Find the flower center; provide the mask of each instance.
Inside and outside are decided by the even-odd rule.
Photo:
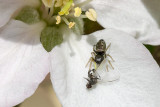
[[[50,52],[56,45],[60,45],[63,41],[63,36],[66,32],[67,31],[74,33],[79,36],[83,35],[84,34],[89,34],[95,32],[95,31],[104,29],[103,27],[99,25],[96,21],[97,19],[97,15],[94,9],[90,9],[87,11],[82,10],[81,7],[87,4],[93,0],[87,0],[78,4],[75,4],[73,0],[42,0],[42,2],[39,8],[38,9],[33,7],[28,6],[23,8],[18,14],[15,18],[16,19],[28,24],[33,24],[37,23],[41,21],[46,22],[46,25],[42,31],[41,30],[40,40],[43,46],[47,52]],[[69,27],[68,28],[65,26],[63,25],[67,25]],[[67,28],[67,30],[64,29]]]
[[[75,27],[74,26],[76,23],[73,21],[68,20],[71,18],[82,18],[80,19],[86,18],[90,19],[92,21],[96,21],[97,17],[97,15],[94,9],[89,9],[89,10],[85,12],[84,10],[82,13],[82,9],[80,7],[90,2],[92,0],[88,0],[81,3],[75,5],[73,0],[55,0],[53,3],[53,0],[42,0],[42,4],[40,10],[42,14],[42,18],[50,25],[54,25],[55,24],[57,25],[64,22],[66,24],[67,24],[69,28]]]

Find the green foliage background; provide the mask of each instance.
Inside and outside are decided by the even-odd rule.
[[[144,46],[149,50],[153,57],[157,62],[160,66],[160,46],[156,46],[146,45]]]

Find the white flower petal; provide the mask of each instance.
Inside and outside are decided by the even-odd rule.
[[[135,37],[137,39],[143,43],[147,44],[156,45],[160,45],[160,32],[159,25],[160,23],[156,23],[158,22],[160,18],[157,19],[153,18],[152,15],[153,14],[157,14],[158,17],[160,17],[159,12],[158,10],[157,12],[157,7],[160,11],[160,9],[159,5],[154,5],[150,10],[156,10],[150,12],[143,2],[145,2],[146,0],[93,0],[91,3],[91,4],[95,9],[96,10],[98,15],[97,14],[98,21],[101,24],[106,28],[112,28],[124,31]],[[147,2],[148,4],[152,5],[157,3],[158,4],[160,3],[160,1],[156,0],[147,0]]]
[[[23,6],[29,6],[27,5],[37,7],[39,4],[39,0],[0,0],[0,27],[4,26],[10,19],[11,17],[15,15],[16,10],[20,10]]]
[[[0,31],[0,54],[1,52],[0,59],[0,107],[10,107],[15,105],[21,102],[26,98],[32,95],[38,86],[40,82],[44,79],[46,75],[49,71],[49,68],[48,53],[45,51],[40,43],[40,32],[43,28],[45,24],[41,22],[31,26],[31,25],[24,24],[23,22],[13,20],[5,26]]]
[[[160,107],[160,101],[160,71],[159,67],[147,49],[143,45],[127,34],[116,30],[109,29],[107,30],[100,31],[88,36],[83,36],[80,41],[75,40],[75,35],[71,36],[70,41],[72,49],[68,47],[68,43],[64,42],[61,46],[58,46],[51,52],[52,66],[51,78],[55,91],[63,106],[64,107],[124,107]],[[99,39],[104,39],[107,44],[111,43],[110,51],[110,55],[114,58],[115,62],[113,63],[115,68],[119,71],[120,75],[120,80],[109,84],[106,82],[98,83],[95,88],[87,91],[86,86],[87,81],[83,78],[87,76],[88,68],[84,68],[91,55],[92,50],[93,46]],[[110,70],[110,74],[115,71]]]

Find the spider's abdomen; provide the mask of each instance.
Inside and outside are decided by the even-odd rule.
[[[95,57],[95,61],[97,64],[101,64],[101,63],[104,59],[105,58],[101,55],[96,55]]]

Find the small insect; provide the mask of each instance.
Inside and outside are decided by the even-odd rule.
[[[100,76],[98,77],[96,76],[96,70],[94,69],[88,71],[88,78],[85,78],[89,82],[86,84],[86,86],[89,89],[92,88],[93,85],[95,85],[98,81],[97,80],[100,79]],[[89,78],[89,79],[88,79]]]
[[[108,55],[110,57],[112,61],[114,61],[112,57],[108,54],[106,54],[106,52],[111,45],[111,42],[106,48],[106,44],[104,40],[102,39],[100,39],[97,43],[97,44],[93,46],[93,52],[91,53],[92,57],[91,57],[86,65],[86,68],[90,62],[89,71],[91,69],[92,63],[93,61],[95,64],[95,69],[97,69],[96,65],[100,66],[100,65],[104,60],[105,59],[106,59]],[[108,62],[112,68],[113,70],[114,68],[112,65],[110,60],[108,60]],[[107,70],[108,72],[108,65],[106,65]]]

